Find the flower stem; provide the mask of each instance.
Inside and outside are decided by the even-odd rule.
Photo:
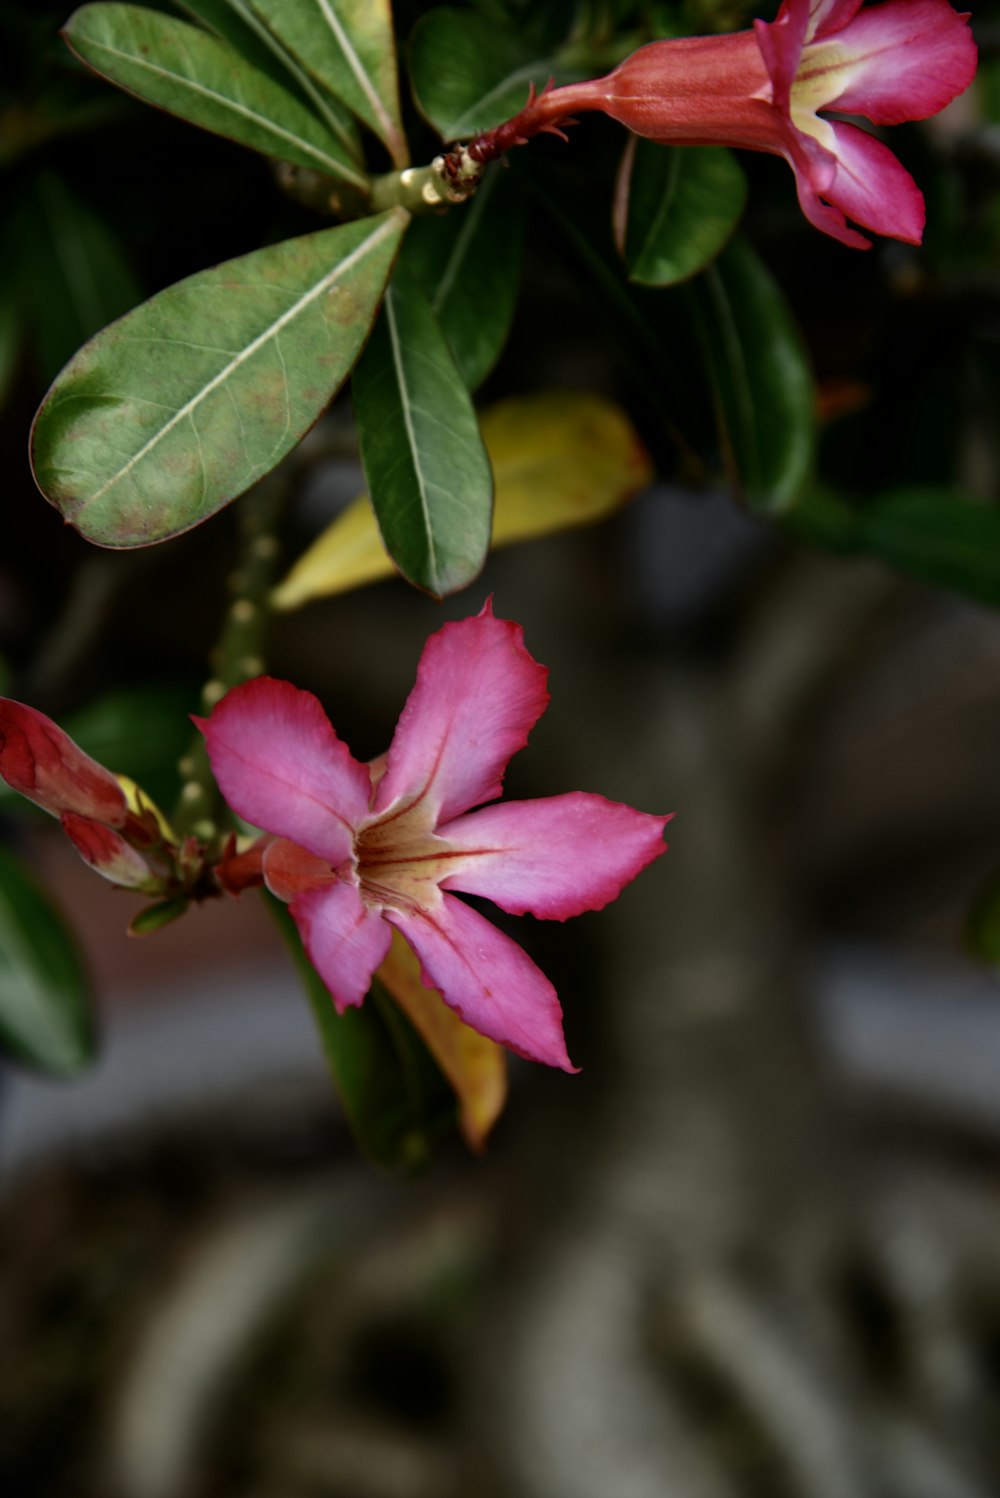
[[[275,531],[288,488],[288,477],[273,474],[257,485],[241,502],[239,526],[239,554],[237,566],[229,580],[229,604],[216,645],[209,656],[213,674],[201,690],[200,712],[207,714],[232,686],[264,673],[263,644],[270,612],[269,599],[281,550]],[[178,837],[193,834],[208,844],[222,835],[217,819],[221,801],[211,770],[201,733],[197,733],[179,766],[184,783],[171,820]]]

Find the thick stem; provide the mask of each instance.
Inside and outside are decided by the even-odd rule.
[[[230,601],[219,637],[210,657],[213,675],[202,687],[200,709],[207,715],[231,687],[264,673],[263,644],[269,616],[269,598],[281,549],[275,531],[287,489],[287,478],[271,476],[260,483],[241,503],[239,560],[229,582]],[[200,732],[179,765],[184,782],[171,822],[180,838],[190,833],[209,844],[222,835],[217,819],[220,799]]]
[[[377,212],[400,206],[417,215],[440,212],[453,204],[464,202],[475,194],[483,173],[483,162],[461,161],[456,154],[463,150],[459,147],[435,159],[427,166],[388,173],[376,179],[373,185],[371,212]]]

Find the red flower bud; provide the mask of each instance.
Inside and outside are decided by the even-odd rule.
[[[69,812],[113,826],[123,826],[127,815],[126,798],[115,776],[85,753],[50,719],[35,709],[9,699],[0,698],[0,776],[16,791],[54,815]]]

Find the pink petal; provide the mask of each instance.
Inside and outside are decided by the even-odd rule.
[[[789,127],[786,154],[795,174],[797,194],[803,213],[815,227],[853,248],[870,249],[872,241],[848,226],[843,212],[821,200],[820,194],[827,195],[837,174],[837,161],[835,156],[810,137]],[[832,128],[831,122],[824,121],[824,126]]]
[[[509,802],[481,809],[439,828],[439,835],[453,847],[468,849],[466,860],[459,862],[440,887],[485,896],[508,912],[561,920],[606,906],[647,865],[666,851],[662,834],[667,818],[652,816],[592,794],[578,792],[531,801]]]
[[[31,707],[6,698],[0,698],[0,775],[13,789],[54,815],[69,812],[113,826],[123,826],[127,816],[127,804],[123,790],[113,774],[82,751],[71,738],[48,717]]]
[[[371,788],[367,769],[356,761],[334,731],[316,697],[285,682],[262,676],[234,688],[217,704],[208,720],[195,719],[204,734],[213,772],[228,806],[251,824],[295,842],[335,866],[351,854],[354,826],[367,814]]]
[[[404,707],[388,753],[387,768],[376,793],[374,812],[381,813],[400,797],[408,808],[420,805],[426,811],[428,827],[501,795],[504,769],[512,755],[527,743],[528,734],[550,701],[545,686],[547,673],[524,648],[522,629],[517,624],[494,617],[489,601],[478,616],[447,624],[427,641],[418,667],[417,680]]]
[[[822,106],[865,116],[877,124],[892,124],[927,118],[939,112],[970,84],[976,72],[977,50],[968,26],[968,14],[959,14],[944,0],[891,0],[887,3],[860,12],[845,29],[825,43],[806,50],[802,60],[802,75],[811,78],[826,70],[830,73],[831,91]]]
[[[830,125],[836,137],[836,174],[824,194],[834,206],[866,229],[915,244],[920,244],[925,220],[924,199],[912,178],[885,145],[853,124],[830,121]]]
[[[336,879],[328,859],[318,857],[288,839],[279,838],[264,848],[262,858],[262,873],[267,887],[277,898],[288,903],[307,890],[328,887]]]
[[[799,65],[810,22],[808,0],[786,0],[772,24],[758,19],[753,22],[755,38],[772,85],[772,105],[781,114],[787,116],[791,90]]]
[[[861,7],[863,0],[807,0],[808,18],[806,28],[806,40],[810,41],[815,37],[821,37],[833,34],[847,25],[857,13]],[[799,4],[802,0],[791,0],[790,8]]]
[[[553,986],[520,947],[463,902],[450,895],[443,895],[441,903],[433,912],[386,908],[385,917],[402,931],[421,960],[423,983],[440,991],[444,1000],[472,1029],[526,1057],[570,1071],[576,1070],[568,1058],[562,1027],[562,1012]]]
[[[322,888],[315,888],[298,895],[289,907],[310,960],[333,997],[338,1013],[350,1006],[360,1005],[369,990],[374,972],[385,958],[391,942],[391,930],[378,911],[364,904],[355,886],[338,882]]]

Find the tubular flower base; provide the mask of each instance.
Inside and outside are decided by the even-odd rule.
[[[864,116],[877,126],[927,118],[939,112],[971,83],[978,56],[966,21],[944,0],[895,0],[861,11],[862,0],[784,0],[774,23],[755,21],[753,30],[727,35],[658,41],[638,49],[607,77],[543,92],[513,119],[479,137],[464,148],[471,160],[482,163],[579,112],[600,110],[653,141],[683,145],[723,144],[785,156],[794,171],[801,208],[815,226],[852,247],[869,248],[871,242],[846,223],[847,217],[873,232],[919,244],[924,226],[924,199],[910,176],[882,143],[856,125],[823,117],[821,109]]]
[[[421,976],[472,1029],[530,1058],[573,1071],[564,1042],[560,1007],[553,987],[520,947],[450,891],[488,897],[507,912],[561,920],[606,905],[648,864],[665,851],[662,834],[666,820],[584,793],[483,807],[500,796],[505,768],[547,706],[546,672],[526,651],[520,626],[494,617],[489,602],[480,615],[443,626],[427,643],[388,754],[368,767],[356,761],[335,733],[316,698],[286,682],[261,677],[232,689],[201,725],[219,788],[234,811],[276,838],[263,849],[264,882],[289,906],[309,956],[340,1010],[361,1003],[397,927],[421,960]]]

